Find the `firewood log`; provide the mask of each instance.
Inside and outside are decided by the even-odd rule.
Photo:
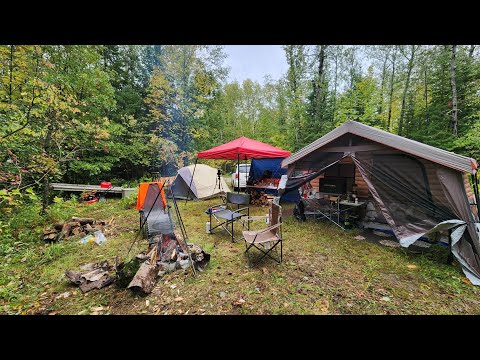
[[[54,227],[57,231],[61,231],[64,225],[64,222],[59,222],[61,223],[56,223],[55,222]]]
[[[139,269],[130,283],[127,288],[131,288],[140,290],[145,293],[149,293],[153,290],[155,283],[156,278],[158,271],[158,266],[149,264],[147,260],[146,262],[142,263]]]
[[[43,232],[44,235],[48,235],[54,233],[56,234],[58,232],[54,229],[44,229]]]
[[[65,223],[61,231],[58,235],[56,239],[57,241],[61,241],[64,237],[68,237],[70,235],[71,231],[71,223]]]
[[[82,225],[89,224],[91,225],[96,220],[92,218],[84,218],[76,217],[72,217],[70,221],[73,222],[78,222]]]

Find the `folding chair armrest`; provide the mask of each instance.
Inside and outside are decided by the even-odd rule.
[[[246,207],[238,209],[234,211],[233,212],[233,213],[237,213],[243,211],[247,209],[249,209],[249,207]]]
[[[257,234],[259,234],[270,231],[280,226],[281,225],[283,224],[281,222],[277,224],[269,227],[265,229],[258,231]]]
[[[209,208],[213,208],[223,206],[225,206],[225,204],[223,203],[215,205],[209,207]]]
[[[267,216],[269,215],[265,215],[261,216],[251,216],[243,217],[244,220],[249,221],[260,220],[264,220],[269,217]]]

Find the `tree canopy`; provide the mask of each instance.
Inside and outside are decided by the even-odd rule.
[[[246,78],[243,82],[228,82],[224,49],[220,46],[186,45],[0,45],[0,188],[6,191],[32,189],[39,191],[53,181],[94,184],[106,178],[119,185],[158,173],[165,176],[174,175],[179,167],[192,162],[196,153],[244,135],[291,151],[296,151],[347,120],[354,120],[438,147],[480,159],[480,61],[477,45],[377,45],[373,46],[319,45],[283,45],[288,71],[279,79],[266,78],[263,84]]]

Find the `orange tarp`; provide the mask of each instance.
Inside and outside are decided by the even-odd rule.
[[[159,188],[160,190],[163,207],[166,208],[167,204],[167,202],[163,185],[161,182],[147,182],[145,183],[141,183],[139,186],[136,209],[141,210],[143,206],[148,189],[151,184],[156,184]]]

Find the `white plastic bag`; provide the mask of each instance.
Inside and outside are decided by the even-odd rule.
[[[95,238],[94,242],[95,241],[98,245],[100,245],[105,242],[106,242],[106,238],[102,232],[100,231],[102,230],[98,230],[94,232]]]

